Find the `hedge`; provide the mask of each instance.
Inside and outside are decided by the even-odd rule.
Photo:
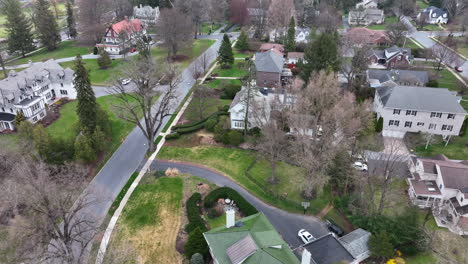
[[[189,221],[189,222],[185,227],[185,232],[190,233],[198,227],[199,228],[204,232],[208,230],[203,220],[200,215],[200,208],[198,204],[201,200],[201,194],[199,193],[195,193],[187,200],[186,205],[187,217]]]
[[[222,115],[226,115],[230,114],[226,111],[218,111],[201,120],[193,123],[179,125],[173,126],[172,130],[180,132],[178,131],[181,129],[190,128],[195,126],[199,126],[201,124],[205,125],[204,124],[208,119]]]
[[[228,198],[234,201],[238,208],[242,212],[247,216],[249,216],[257,213],[258,211],[236,191],[228,187],[221,187],[212,191],[205,197],[204,202],[204,207],[209,208],[213,206],[220,198]]]
[[[180,138],[180,134],[178,132],[174,132],[176,133],[173,133],[166,135],[165,139],[168,140],[172,140]]]
[[[203,128],[204,128],[204,123],[200,123],[202,124],[197,124],[197,125],[186,128],[182,128],[175,131],[179,134],[185,134],[197,131]]]

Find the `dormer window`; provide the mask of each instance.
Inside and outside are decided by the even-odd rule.
[[[447,16],[446,12],[444,15],[443,13],[443,17],[446,18]]]

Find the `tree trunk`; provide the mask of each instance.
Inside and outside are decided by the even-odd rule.
[[[5,66],[4,59],[3,61],[3,57],[0,53],[0,64],[2,68],[3,74],[4,72],[4,77],[6,78],[8,76],[7,73]]]

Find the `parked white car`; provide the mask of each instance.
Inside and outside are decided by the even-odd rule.
[[[315,236],[314,238],[309,232],[304,229],[302,229],[298,231],[298,235],[303,242],[304,243],[306,244],[315,240]]]
[[[122,85],[127,85],[133,80],[129,79],[121,79],[120,81]]]
[[[354,168],[361,171],[368,171],[368,167],[367,164],[364,163],[359,161],[355,161],[357,162],[354,162],[353,166],[352,164],[353,168]]]

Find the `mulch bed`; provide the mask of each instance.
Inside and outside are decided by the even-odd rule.
[[[45,127],[48,127],[60,117],[60,108],[67,103],[71,101],[70,100],[66,98],[62,98],[49,106],[46,112],[46,116],[39,122]]]

